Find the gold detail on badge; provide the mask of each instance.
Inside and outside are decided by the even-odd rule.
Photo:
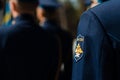
[[[80,46],[80,44],[78,44],[75,51],[77,55],[78,54],[82,54],[83,52],[83,51]]]
[[[77,41],[83,42],[84,40],[84,38],[81,38],[77,39]]]

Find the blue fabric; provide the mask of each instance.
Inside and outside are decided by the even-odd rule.
[[[120,60],[120,23],[119,24],[120,18],[120,13],[119,9],[120,5],[120,1],[119,0],[115,0],[113,1],[109,1],[104,3],[89,10],[84,13],[83,14],[80,19],[80,21],[78,27],[77,36],[81,35],[84,36],[84,43],[83,48],[81,47],[81,48],[83,51],[83,55],[81,59],[76,61],[77,60],[73,59],[73,69],[72,80],[120,80],[120,68],[119,70],[120,64],[119,62]],[[76,52],[73,54],[76,55]],[[79,45],[81,46],[83,45]]]
[[[39,0],[39,7],[41,7],[45,9],[50,8],[55,9],[59,7],[60,7],[60,3],[56,0]]]
[[[14,21],[15,23],[9,26],[4,26],[0,27],[0,65],[1,63],[0,74],[2,75],[0,78],[0,80],[22,80],[54,80],[58,65],[58,61],[59,57],[58,55],[59,51],[58,47],[59,47],[57,40],[52,36],[48,34],[42,29],[40,27],[35,21],[32,15],[26,14],[21,14],[21,15],[14,19]]]
[[[58,39],[59,43],[61,46],[61,53],[62,57],[61,55],[62,61],[62,62],[64,65],[64,71],[60,71],[59,80],[71,80],[71,76],[72,72],[71,69],[72,71],[72,37],[69,32],[62,30],[60,26],[58,25],[56,21],[46,20],[44,23],[43,28],[44,30],[48,32],[48,33],[53,35],[54,36]]]
[[[86,6],[90,6],[92,2],[91,0],[85,0],[85,4]]]

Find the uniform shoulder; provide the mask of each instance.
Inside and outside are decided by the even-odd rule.
[[[100,16],[104,15],[102,16],[107,15],[110,13],[113,13],[119,10],[120,4],[120,0],[111,0],[109,1],[108,1],[98,5],[98,6],[91,8],[90,11],[91,11],[95,14],[98,15],[102,15]]]
[[[7,33],[9,29],[10,28],[4,25],[3,25],[1,26],[0,27],[0,35],[2,35]]]
[[[0,34],[4,35],[3,34],[5,35],[5,33],[7,37],[10,33],[14,33],[16,31],[16,27],[13,25],[8,26],[4,25],[3,24],[0,28]]]
[[[98,6],[92,8],[83,13],[83,15],[81,17],[83,20],[86,16],[87,19],[92,18],[96,19],[97,20],[104,26],[110,26],[110,23],[115,23],[119,21],[118,18],[120,17],[120,13],[119,9],[120,5],[120,0],[114,0],[116,1],[112,0],[110,1],[108,1],[98,5]]]
[[[7,27],[3,25],[1,26],[0,27],[0,48],[3,48],[5,44],[6,38],[7,40],[8,31],[8,27]]]
[[[120,23],[119,25],[120,17],[120,13],[119,9],[120,5],[120,0],[112,0],[108,1],[93,8],[89,10],[88,11],[92,13],[102,25],[103,26],[105,27],[103,27],[107,32],[107,33],[110,37],[116,39],[114,40],[120,41],[119,33],[120,27],[119,29]]]

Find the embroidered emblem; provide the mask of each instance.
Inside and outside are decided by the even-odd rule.
[[[82,57],[84,53],[83,47],[84,45],[84,36],[80,35],[77,37],[76,45],[74,53],[74,57],[76,61],[76,62],[80,60]]]
[[[76,50],[75,49],[76,55],[76,56],[80,57],[78,56],[83,53],[83,51],[80,46],[80,44],[78,44]]]

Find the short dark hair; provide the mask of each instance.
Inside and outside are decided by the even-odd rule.
[[[38,0],[16,0],[17,2],[17,8],[22,11],[24,10],[27,11],[35,11],[36,7],[37,9],[38,4]]]
[[[58,13],[58,9],[52,9],[48,8],[50,9],[44,9],[44,14],[42,15],[49,19],[53,19],[57,18],[59,14]]]

